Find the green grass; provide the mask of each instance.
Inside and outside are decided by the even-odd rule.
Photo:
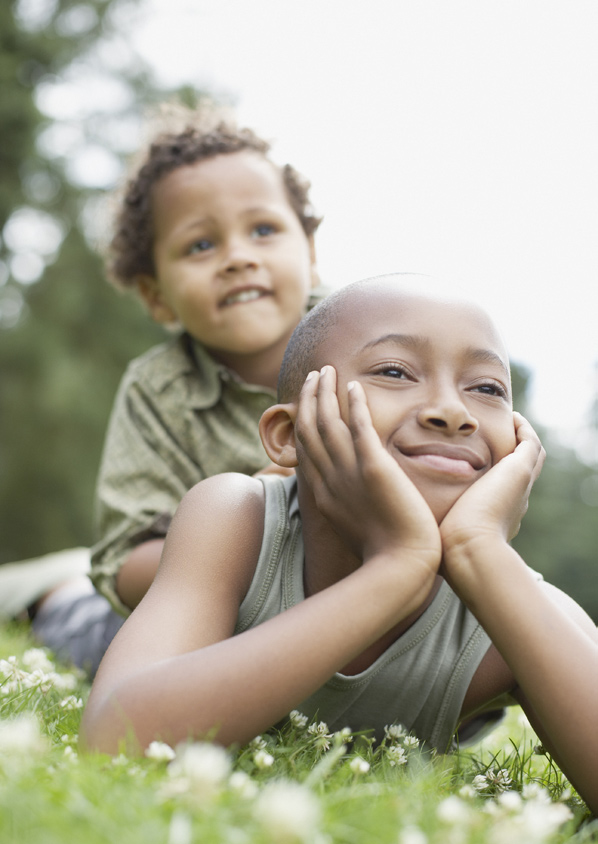
[[[155,758],[130,759],[78,755],[77,735],[82,705],[90,688],[81,677],[64,666],[48,663],[46,653],[37,649],[23,625],[0,626],[0,841],[4,844],[192,844],[261,844],[307,842],[322,844],[374,842],[381,844],[539,844],[543,842],[598,842],[598,824],[549,758],[539,751],[537,739],[517,708],[484,742],[450,756],[429,757],[403,736],[392,736],[376,747],[364,736],[328,735],[326,725],[295,723],[281,732],[255,739],[249,746],[228,753],[205,743],[178,748],[174,759],[162,758],[170,749],[157,745]]]

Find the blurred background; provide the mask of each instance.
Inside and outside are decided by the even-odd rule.
[[[0,563],[93,541],[93,488],[105,429],[116,387],[128,361],[164,337],[135,302],[107,285],[98,248],[109,234],[108,198],[121,181],[127,159],[143,143],[146,111],[173,98],[192,107],[207,98],[233,109],[241,121],[273,141],[275,159],[291,162],[312,181],[312,199],[325,219],[316,238],[321,279],[333,288],[374,273],[406,271],[436,274],[482,300],[499,319],[513,359],[517,405],[539,428],[549,455],[516,545],[531,566],[575,597],[598,623],[598,243],[598,5],[592,0],[477,2],[430,0],[158,0],[5,0],[0,7]]]

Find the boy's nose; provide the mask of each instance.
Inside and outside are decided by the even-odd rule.
[[[224,261],[224,269],[228,272],[233,272],[257,266],[259,262],[255,249],[250,243],[237,240],[229,244],[226,253]]]
[[[479,427],[477,420],[469,411],[465,404],[456,397],[445,396],[423,406],[418,413],[418,421],[421,426],[430,430],[441,431],[448,434],[472,435]]]

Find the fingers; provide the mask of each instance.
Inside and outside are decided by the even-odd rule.
[[[332,366],[326,366],[319,372],[310,372],[301,391],[296,421],[296,435],[305,456],[321,475],[326,476],[334,466],[344,465],[351,460],[352,450],[350,433],[342,417],[336,390],[336,372]]]
[[[379,436],[374,428],[365,393],[362,384],[356,381],[352,381],[347,384],[348,396],[348,424],[357,457],[364,466],[372,465],[375,460],[376,453],[380,456],[381,446]]]
[[[537,434],[527,419],[517,412],[513,413],[517,443],[515,453],[524,457],[529,464],[532,477],[532,485],[540,474],[546,455],[546,453]]]

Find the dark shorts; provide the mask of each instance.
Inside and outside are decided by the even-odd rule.
[[[114,611],[108,601],[96,591],[78,592],[52,595],[40,608],[34,617],[32,625],[34,634],[40,643],[52,650],[59,659],[67,661],[86,671],[90,678],[94,677],[103,656],[112,640],[126,619]]]

